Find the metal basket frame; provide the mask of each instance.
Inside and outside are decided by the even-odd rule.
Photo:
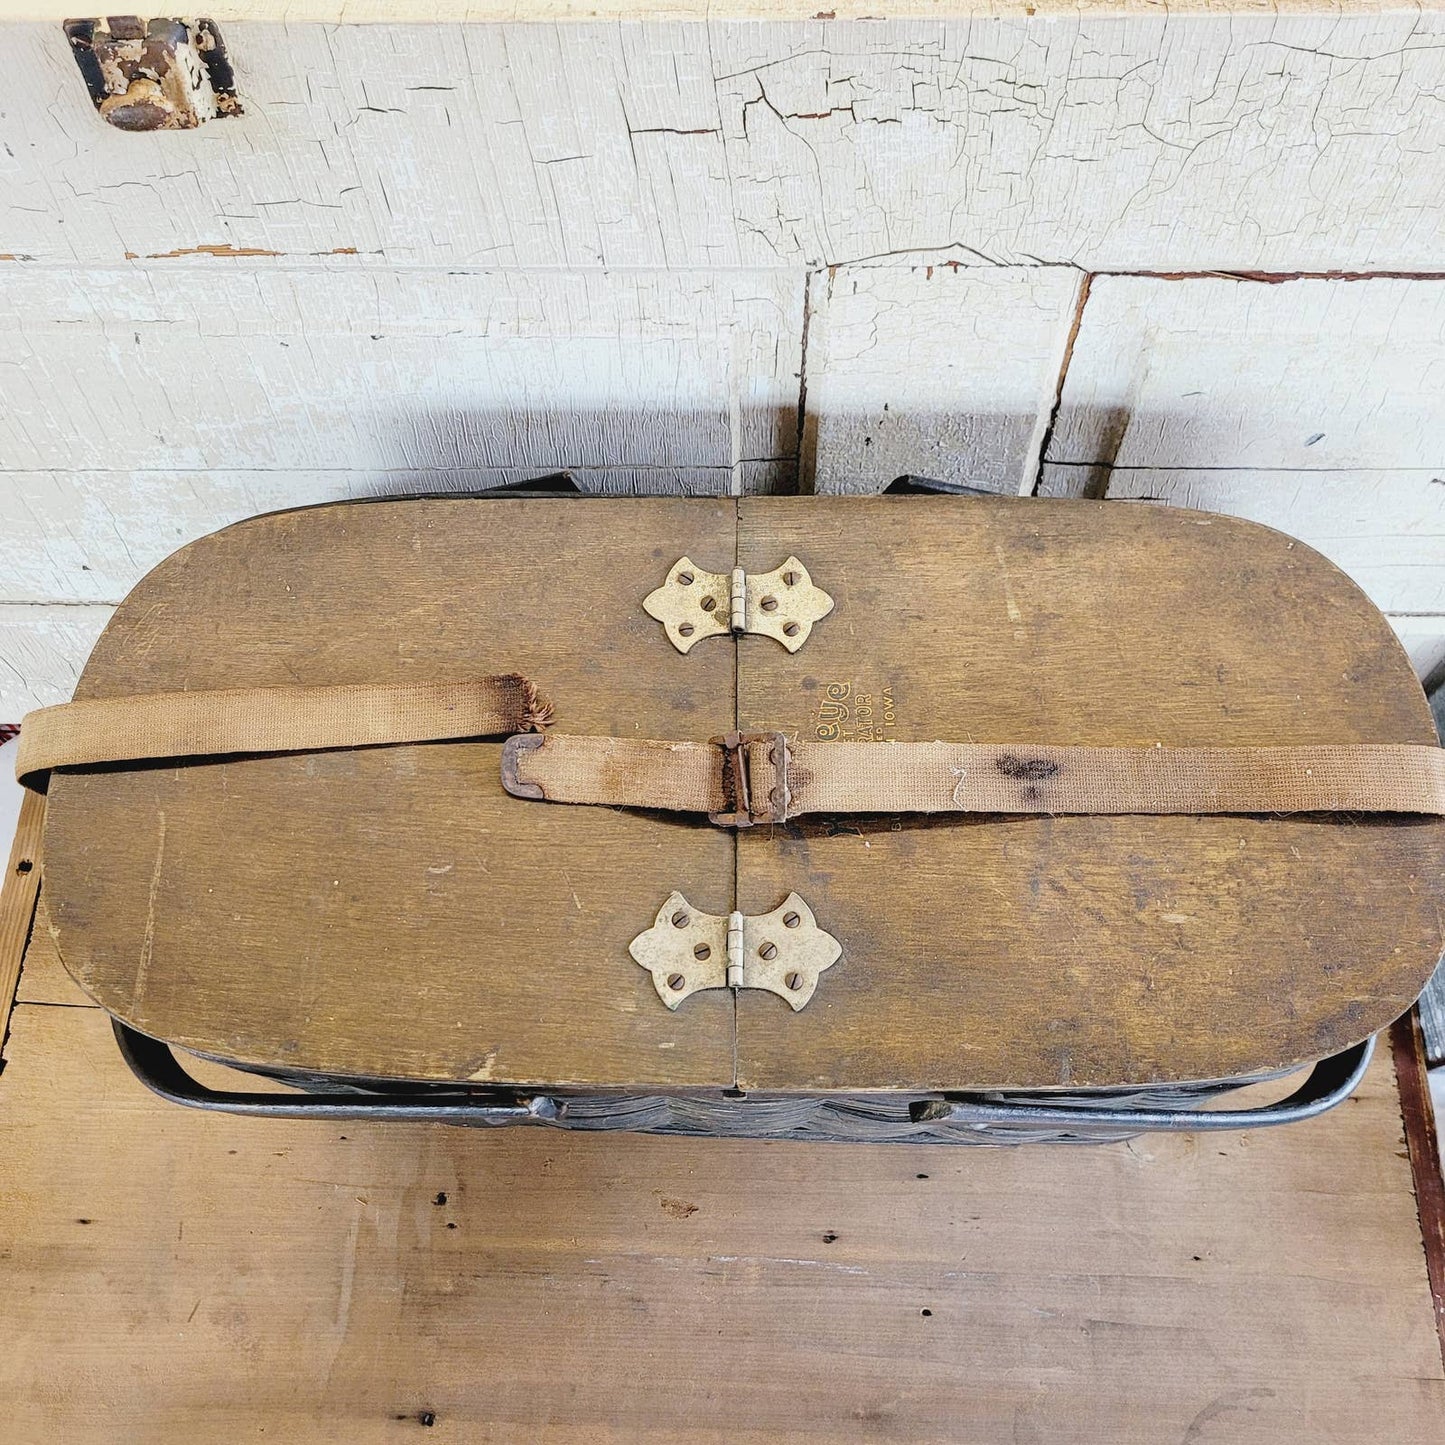
[[[218,1090],[196,1081],[167,1044],[111,1019],[121,1055],[139,1080],[162,1098],[184,1106],[240,1115],[337,1121],[384,1120],[492,1127],[527,1125],[586,1131],[618,1131],[716,1137],[797,1139],[821,1142],[941,1143],[1111,1142],[1141,1133],[1248,1129],[1296,1122],[1319,1115],[1346,1099],[1361,1081],[1375,1049],[1374,1037],[1315,1063],[1308,1077],[1285,1100],[1241,1109],[1203,1108],[1223,1096],[1279,1074],[1140,1089],[1101,1089],[1055,1094],[1003,1092],[749,1098],[736,1092],[720,1096],[569,1094],[369,1081],[268,1070],[254,1071],[298,1089],[296,1094]]]

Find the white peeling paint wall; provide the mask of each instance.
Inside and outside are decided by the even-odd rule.
[[[904,473],[964,480],[1002,492],[1031,494],[1037,478],[1043,440],[1085,276],[1070,267],[963,267],[952,262],[912,267],[875,263],[831,268],[814,276],[810,290],[803,470],[817,491],[852,493],[877,492]]]
[[[0,25],[8,88],[0,128],[0,721],[66,696],[109,610],[152,564],[194,537],[260,510],[391,492],[469,490],[568,468],[586,490],[621,492],[875,491],[905,472],[970,482],[1001,492],[1165,502],[1244,514],[1291,532],[1335,558],[1391,616],[1423,674],[1445,667],[1445,113],[1445,14],[1049,16],[895,21],[223,26],[248,114],[187,133],[124,135],[97,119],[57,24]]]
[[[1438,268],[1441,189],[1429,158],[1445,141],[1438,96],[1445,15],[1412,9],[1377,15],[1172,14],[834,23],[680,23],[225,26],[247,115],[186,132],[125,135],[98,122],[57,25],[4,26],[7,88],[4,125],[13,216],[6,248],[43,259],[93,263],[222,245],[298,258],[348,253],[401,265],[590,268],[824,267],[926,251],[1001,264],[1061,263],[1091,270]]]

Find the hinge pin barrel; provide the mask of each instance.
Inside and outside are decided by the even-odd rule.
[[[744,915],[739,911],[734,911],[729,914],[727,936],[727,953],[726,986],[732,988],[742,988],[744,984]]]
[[[730,628],[733,633],[741,634],[747,630],[747,578],[743,568],[735,567],[731,572],[730,601],[731,614],[730,621]]]

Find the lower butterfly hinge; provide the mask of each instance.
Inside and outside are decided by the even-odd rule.
[[[791,893],[776,909],[764,915],[712,915],[693,908],[681,893],[673,892],[661,907],[652,926],[632,940],[629,951],[636,962],[649,971],[660,998],[671,1010],[696,991],[721,988],[760,989],[775,993],[797,1011],[804,1007],[814,995],[820,974],[835,963],[843,951],[838,940],[818,926],[813,912],[796,893]]]

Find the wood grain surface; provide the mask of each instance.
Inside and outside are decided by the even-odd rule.
[[[41,847],[46,800],[37,795],[27,792],[22,799],[4,879],[0,881],[0,1040],[4,1035],[6,1024],[17,990],[41,881]]]
[[[1261,470],[1163,465],[1107,469],[1107,498],[1111,501],[1153,503],[1239,516],[1276,528],[1322,552],[1353,579],[1382,611],[1405,619],[1445,621],[1445,479],[1441,468],[1333,470]],[[1044,466],[1039,494],[1051,496],[1083,495],[1094,467],[1049,465]]]
[[[1445,1386],[1387,1049],[1351,1102],[1318,1121],[1262,1133],[1140,1139],[1123,1146],[962,1150],[703,1141],[359,1124],[335,1127],[194,1113],[156,1100],[124,1071],[101,1011],[20,1005],[0,1081],[0,1194],[6,1201],[0,1366],[5,1439],[13,1445],[158,1445],[248,1439],[363,1445],[424,1440],[568,1445],[815,1441],[1160,1445],[1429,1445],[1445,1426]]]
[[[106,518],[115,528],[94,559],[102,569],[124,539],[139,550],[120,564],[158,558],[208,527],[268,509],[368,492],[412,490],[482,486],[573,467],[590,490],[728,493],[747,479],[762,488],[790,483],[794,465],[803,310],[803,277],[785,271],[752,269],[578,271],[336,267],[291,271],[222,264],[199,286],[175,285],[162,269],[137,264],[108,274],[98,294],[44,270],[10,267],[0,299],[0,362],[13,377],[0,427],[0,468],[16,473],[0,501],[0,524],[25,538],[40,516],[68,513],[77,523],[75,535],[52,535],[5,564],[11,588],[31,569],[70,564]],[[124,416],[166,417],[165,425],[125,426]]]
[[[736,1064],[732,998],[706,993],[669,1014],[626,949],[674,888],[712,914],[733,907],[733,836],[695,820],[518,801],[500,793],[496,743],[374,749],[57,777],[47,835],[50,935],[70,972],[109,1009],[146,1031],[222,1059],[336,1073],[511,1083],[806,1089],[1060,1088],[1235,1076],[1315,1058],[1377,1031],[1411,1002],[1440,952],[1445,883],[1441,820],[1194,817],[923,818],[807,823],[740,836],[736,907],[763,914],[796,888],[845,952],[803,1014],[747,993],[739,997]],[[258,519],[185,549],[133,592],[95,652],[80,693],[284,682],[400,681],[520,668],[554,697],[559,731],[706,740],[733,725],[734,643],[717,637],[680,656],[639,603],[680,555],[719,571],[735,551],[755,574],[796,553],[839,603],[797,655],[755,636],[737,643],[737,720],[742,729],[887,740],[1196,745],[1430,741],[1432,723],[1404,655],[1381,617],[1349,580],[1309,549],[1263,527],[1184,511],[1036,500],[747,498],[737,502],[417,502],[317,509]]]
[[[608,810],[547,808],[512,799],[501,790],[497,741],[239,759],[216,765],[141,768],[52,778],[47,826],[49,911],[62,960],[92,996],[142,1030],[231,1060],[329,1072],[522,1083],[730,1085],[732,1074],[732,1001],[710,993],[677,1015],[664,1010],[626,946],[675,887],[706,911],[729,910],[733,843],[725,832]],[[734,657],[725,640],[681,658],[636,602],[684,552],[724,567],[735,550],[732,501],[575,502],[450,500],[301,510],[253,520],[196,543],[159,567],[129,598],[93,653],[78,695],[286,683],[439,680],[523,670],[555,701],[557,726],[569,731],[707,738],[731,726]]]
[[[1411,1168],[1424,1254],[1438,1330],[1445,1351],[1445,1172],[1445,1162],[1433,1103],[1422,1014],[1424,999],[1391,1027],[1390,1042],[1406,1143]]]
[[[858,818],[753,830],[739,838],[739,907],[758,913],[795,888],[845,949],[807,1010],[795,1017],[768,998],[739,995],[739,1084],[755,1089],[1062,1087],[1230,1076],[1321,1056],[1382,1028],[1411,1003],[1440,955],[1445,888],[1445,820],[1299,817]],[[742,503],[741,563],[751,571],[794,552],[839,605],[795,658],[749,636],[739,642],[739,729],[874,741],[1056,742],[1151,746],[1434,741],[1433,723],[1405,655],[1382,617],[1346,577],[1301,543],[1239,519],[1103,503],[893,497],[828,503],[752,498]]]
[[[66,970],[55,943],[42,887],[40,895],[35,904],[29,940],[24,953],[24,962],[15,996],[16,1001],[73,1006],[95,1006],[94,1002]],[[4,926],[10,926],[8,914]]]

